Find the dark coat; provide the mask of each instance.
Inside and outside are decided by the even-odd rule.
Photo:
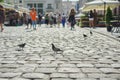
[[[68,19],[68,22],[72,23],[71,24],[71,26],[74,26],[76,23],[75,16],[74,15],[70,15]]]
[[[4,23],[5,18],[4,11],[3,7],[0,5],[0,23]]]

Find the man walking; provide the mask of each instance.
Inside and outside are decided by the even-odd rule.
[[[30,13],[31,18],[32,22],[33,29],[36,30],[36,19],[37,21],[36,17],[37,13],[36,14],[35,8],[32,8],[31,12]]]
[[[38,15],[38,22],[41,27],[42,14],[40,12]]]

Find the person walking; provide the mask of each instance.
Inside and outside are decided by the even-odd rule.
[[[89,27],[94,27],[94,21],[93,23],[94,19],[94,14],[92,10],[90,10],[88,17],[89,15]]]
[[[32,22],[29,14],[26,14],[26,24],[27,28],[25,29],[29,29],[29,25],[31,29],[32,23]]]
[[[5,19],[5,15],[3,6],[1,4],[0,7],[0,24],[1,32],[3,32],[4,28],[3,29],[3,24]]]
[[[62,19],[62,23],[63,29],[65,27],[66,17],[64,13],[63,12]]]
[[[54,14],[53,17],[53,23],[56,28],[57,21],[56,20],[56,14]]]
[[[58,28],[59,26],[60,28],[61,18],[61,14],[58,14],[57,19]]]
[[[31,18],[32,22],[33,29],[36,30],[36,23],[37,17],[36,19],[37,14],[35,10],[35,8],[32,8],[31,12],[30,13]]]
[[[75,13],[76,14],[74,9],[71,9],[68,20],[69,24],[70,22],[71,30],[73,30],[76,23],[75,17]]]
[[[93,20],[94,25],[94,29],[96,27],[97,23],[98,22],[96,9],[94,9],[94,14],[93,12],[94,18],[94,22]]]
[[[42,14],[40,12],[38,15],[38,22],[41,27]]]
[[[49,20],[50,26],[52,29],[53,25],[53,13],[51,11],[49,14]]]
[[[46,27],[48,27],[49,21],[49,17],[47,13],[45,16],[45,21]]]

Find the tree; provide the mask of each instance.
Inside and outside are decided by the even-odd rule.
[[[106,19],[106,23],[109,27],[110,26],[110,22],[112,19],[112,9],[111,11],[110,7],[107,8]]]
[[[4,0],[0,0],[0,2],[4,2]]]
[[[112,16],[112,9],[111,11],[110,7],[107,8],[106,18],[106,22],[107,26],[106,24],[107,28],[107,31],[110,32],[111,32],[112,28],[110,25],[111,21],[113,17]]]

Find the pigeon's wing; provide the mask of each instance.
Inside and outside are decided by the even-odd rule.
[[[21,44],[16,45],[20,47],[23,45]]]
[[[56,51],[63,51],[61,49],[57,48],[56,47]]]

